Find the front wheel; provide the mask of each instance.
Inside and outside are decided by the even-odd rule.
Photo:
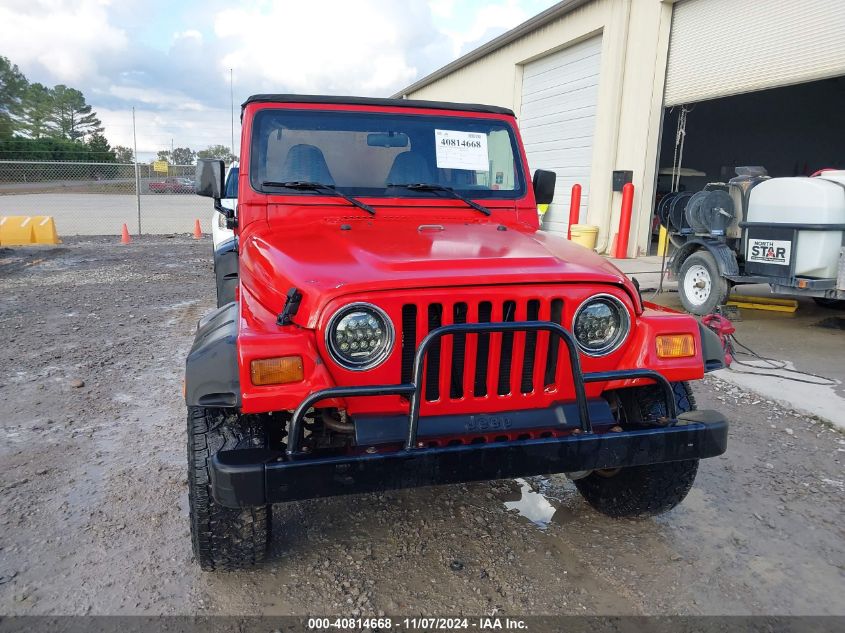
[[[620,518],[652,516],[669,511],[683,501],[693,484],[697,471],[699,459],[652,464],[609,470],[599,470],[574,482],[579,492],[590,505],[601,513],[614,518]],[[624,397],[619,398],[626,422],[637,425],[666,416],[665,402],[661,396],[661,392],[655,385],[624,390]],[[678,413],[696,409],[695,399],[687,382],[672,383]]]
[[[713,255],[705,250],[701,250],[694,253],[685,260],[681,266],[678,278],[678,289],[681,302],[685,310],[693,314],[701,316],[712,313],[718,306],[725,303],[730,291],[728,281],[720,274],[718,266]]]
[[[194,556],[204,571],[242,569],[264,561],[271,536],[271,506],[231,508],[221,506],[212,499],[209,472],[209,460],[220,450],[251,447],[265,447],[267,442],[265,430],[236,414],[229,413],[224,409],[188,407],[188,469],[190,524]]]

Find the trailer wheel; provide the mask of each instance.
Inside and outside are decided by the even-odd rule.
[[[701,316],[712,313],[716,307],[725,303],[730,291],[729,282],[721,275],[715,259],[712,254],[705,250],[699,250],[687,257],[682,264],[678,278],[678,289],[682,306],[690,313]]]
[[[603,514],[615,518],[643,517],[656,515],[669,511],[683,501],[693,484],[697,471],[699,460],[695,459],[600,471],[595,471],[589,475],[574,482],[579,492],[591,506]],[[640,421],[665,415],[665,403],[659,390],[653,386],[647,386],[626,391],[626,397],[621,399],[627,420]],[[696,409],[696,404],[688,382],[672,383],[678,413]]]
[[[209,467],[209,459],[220,450],[246,446],[263,447],[268,442],[264,430],[243,421],[240,417],[225,410],[200,407],[188,407],[188,470],[190,525],[194,556],[204,571],[243,569],[264,561],[271,537],[271,506],[229,508],[221,506],[214,501],[211,494]]]
[[[835,299],[831,299],[820,297],[813,297],[816,304],[822,307],[839,310],[845,310],[845,300]]]

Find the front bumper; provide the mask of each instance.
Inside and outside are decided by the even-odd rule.
[[[693,411],[677,416],[672,386],[660,373],[642,369],[582,374],[576,344],[570,332],[556,323],[538,321],[449,325],[431,331],[421,342],[414,359],[413,383],[325,389],[312,394],[301,403],[291,419],[286,452],[255,448],[219,452],[211,458],[211,492],[216,502],[227,507],[243,507],[329,496],[441,484],[635,466],[718,456],[726,450],[728,425],[723,415],[713,411]],[[439,337],[463,333],[518,331],[544,330],[561,339],[568,351],[576,397],[575,405],[565,421],[565,434],[539,439],[519,439],[453,446],[428,446],[418,441],[420,428],[420,399],[426,353]],[[371,452],[315,457],[299,449],[305,412],[326,399],[401,394],[409,398],[409,414],[402,448],[392,447]],[[666,414],[665,426],[617,432],[610,431],[606,420],[597,420],[585,394],[585,383],[647,378],[663,388]],[[595,432],[593,422],[603,426],[603,432]]]
[[[443,484],[633,466],[718,456],[726,451],[728,426],[724,417],[714,411],[696,411],[682,414],[674,426],[598,434],[576,434],[557,438],[393,451],[384,453],[320,458],[289,458],[282,453],[261,449],[251,449],[218,452],[211,460],[212,493],[216,502],[227,507],[253,506],[321,497]]]

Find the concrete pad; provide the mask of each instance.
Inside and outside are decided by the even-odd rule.
[[[752,363],[754,367],[735,365],[728,369],[714,372],[714,376],[743,388],[751,390],[785,407],[826,420],[841,429],[845,430],[845,399],[836,393],[837,387],[841,388],[842,384],[839,380],[834,385],[802,383],[788,378],[795,378],[817,380],[809,376],[801,376],[773,368],[762,362],[757,361]],[[778,378],[768,375],[756,375],[752,372],[780,375],[785,378]],[[787,362],[787,368],[795,369],[793,363]]]
[[[787,379],[790,373],[776,370],[748,356],[740,355],[739,359],[757,367],[747,367],[736,364],[730,369],[715,372],[716,376],[740,387],[752,390],[764,397],[800,412],[818,417],[845,430],[845,331],[823,326],[824,323],[838,323],[837,319],[845,317],[845,312],[819,307],[810,298],[798,298],[799,309],[793,314],[741,309],[741,320],[735,321],[736,340],[763,357],[785,362],[787,368],[819,375],[834,381],[833,385],[812,385]],[[683,310],[676,290],[654,296],[651,300],[679,311]],[[741,286],[742,294],[764,296],[772,293],[767,285]],[[791,377],[812,381],[819,381],[813,377],[792,374]],[[750,371],[779,375],[783,377],[751,375]]]
[[[93,193],[41,193],[33,194],[0,195],[0,215],[49,215],[55,219],[56,228],[60,236],[80,235],[120,235],[123,223],[127,224],[130,232],[136,234],[138,227],[138,210],[136,197],[131,195]],[[143,234],[191,233],[196,219],[200,220],[203,232],[207,233],[211,231],[212,205],[210,199],[194,195],[141,195],[141,225]]]
[[[661,268],[663,263],[663,258],[659,256],[648,256],[631,259],[619,259],[607,257],[607,259],[628,276],[637,280],[643,293],[653,292],[660,287]],[[664,277],[663,290],[677,289],[677,282]],[[668,256],[666,262],[668,269]]]

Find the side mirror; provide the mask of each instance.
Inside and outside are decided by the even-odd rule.
[[[553,200],[557,176],[555,172],[537,169],[533,177],[533,190],[537,204],[550,204]]]
[[[222,198],[224,190],[224,161],[215,159],[199,159],[196,166],[196,193],[201,196],[210,197],[217,200]]]

